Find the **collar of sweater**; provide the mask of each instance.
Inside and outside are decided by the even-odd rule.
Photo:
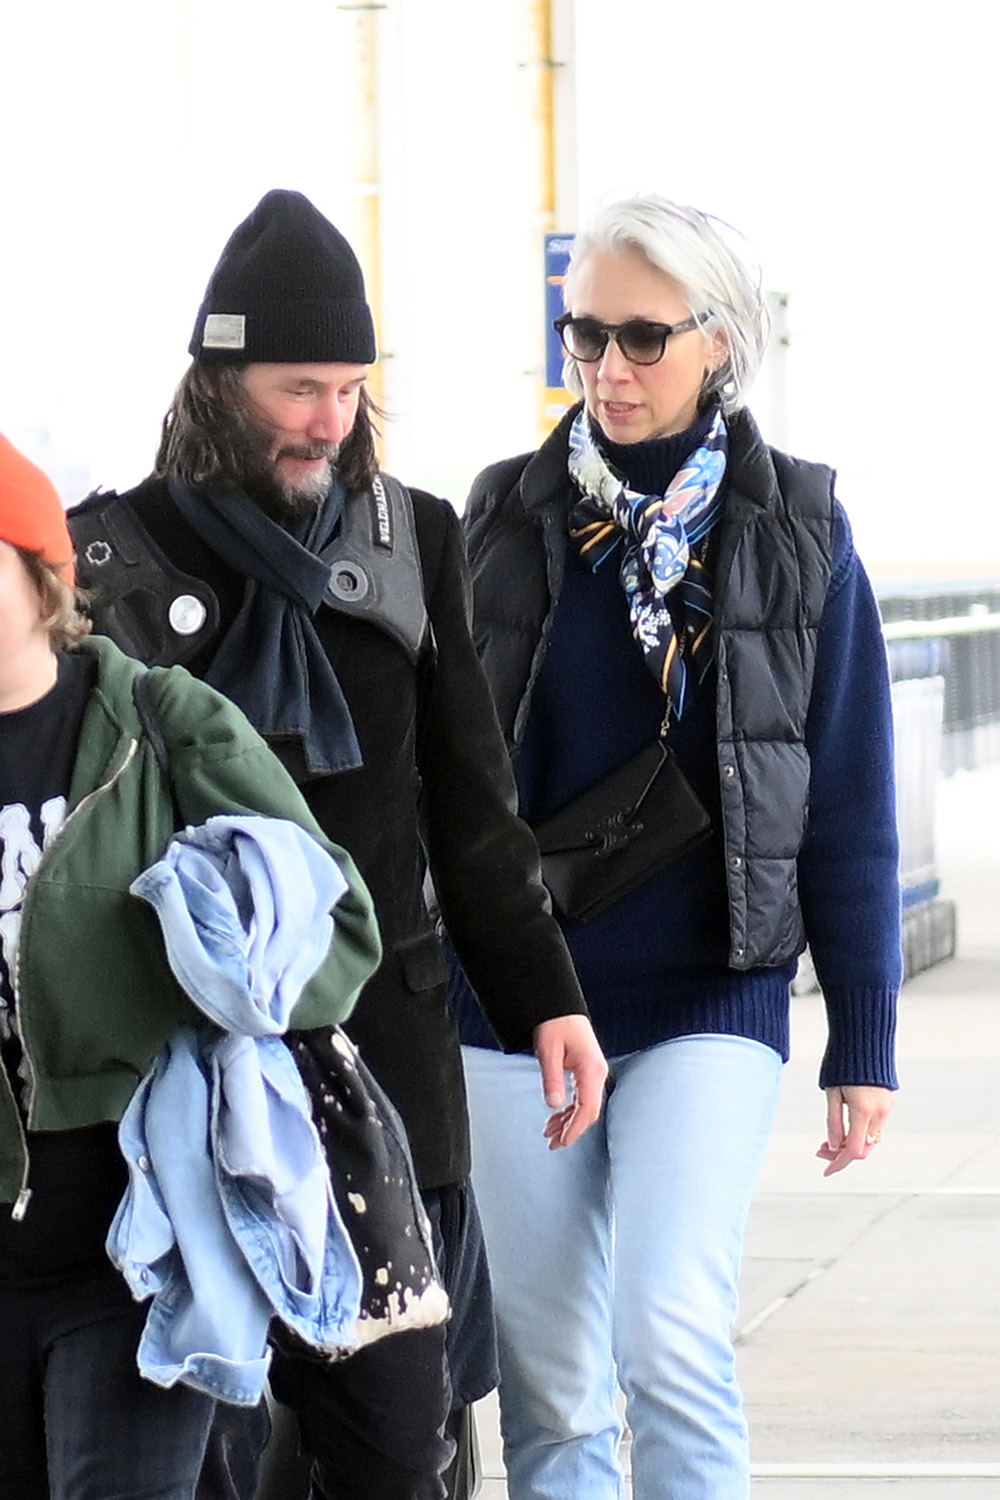
[[[716,414],[713,406],[683,432],[632,444],[613,443],[595,421],[590,420],[590,429],[596,445],[606,461],[633,492],[645,495],[662,495],[685,461],[702,443],[707,436]]]

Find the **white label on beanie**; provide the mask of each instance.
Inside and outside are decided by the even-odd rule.
[[[202,347],[206,348],[244,349],[245,345],[245,316],[241,314],[222,314],[214,313],[206,316]]]

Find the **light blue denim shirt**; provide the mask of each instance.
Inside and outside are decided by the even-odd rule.
[[[215,1025],[178,1030],[141,1084],[121,1123],[119,1137],[131,1178],[108,1236],[108,1251],[138,1300],[153,1298],[137,1355],[141,1375],[165,1387],[180,1381],[230,1403],[254,1404],[263,1391],[269,1359],[266,1329],[275,1315],[309,1343],[332,1354],[356,1347],[362,1285],[358,1261],[332,1196],[326,1163],[298,1069],[280,1037],[300,991],[322,961],[331,937],[330,909],[347,887],[337,865],[309,835],[290,822],[250,816],[214,818],[177,836],[163,858],[134,881],[132,892],[150,902],[160,919],[171,967],[189,996]]]

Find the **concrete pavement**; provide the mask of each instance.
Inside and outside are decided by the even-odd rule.
[[[752,1435],[755,1500],[947,1500],[962,1493],[971,1500],[1000,1497],[1000,764],[941,780],[938,799],[938,860],[946,894],[959,905],[957,957],[913,979],[903,989],[900,1030],[901,1091],[884,1141],[870,1159],[825,1182],[813,1153],[822,1136],[824,1109],[814,1081],[825,1034],[821,998],[813,994],[793,1001],[793,1056],[786,1073],[777,1125],[752,1209],[736,1340]],[[483,1403],[479,1421],[485,1472],[481,1500],[505,1497],[494,1402]]]

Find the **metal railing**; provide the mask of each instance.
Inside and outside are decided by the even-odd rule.
[[[941,768],[946,774],[1000,759],[1000,583],[949,589],[942,588],[884,595],[880,601],[894,679],[940,674],[945,685],[942,718]]]
[[[936,799],[939,776],[1000,759],[1000,584],[990,583],[979,586],[924,588],[882,595],[880,602],[893,686],[896,744],[896,771],[904,918],[903,939],[907,974],[917,973],[954,952],[956,916],[953,903],[941,898],[935,846]]]

